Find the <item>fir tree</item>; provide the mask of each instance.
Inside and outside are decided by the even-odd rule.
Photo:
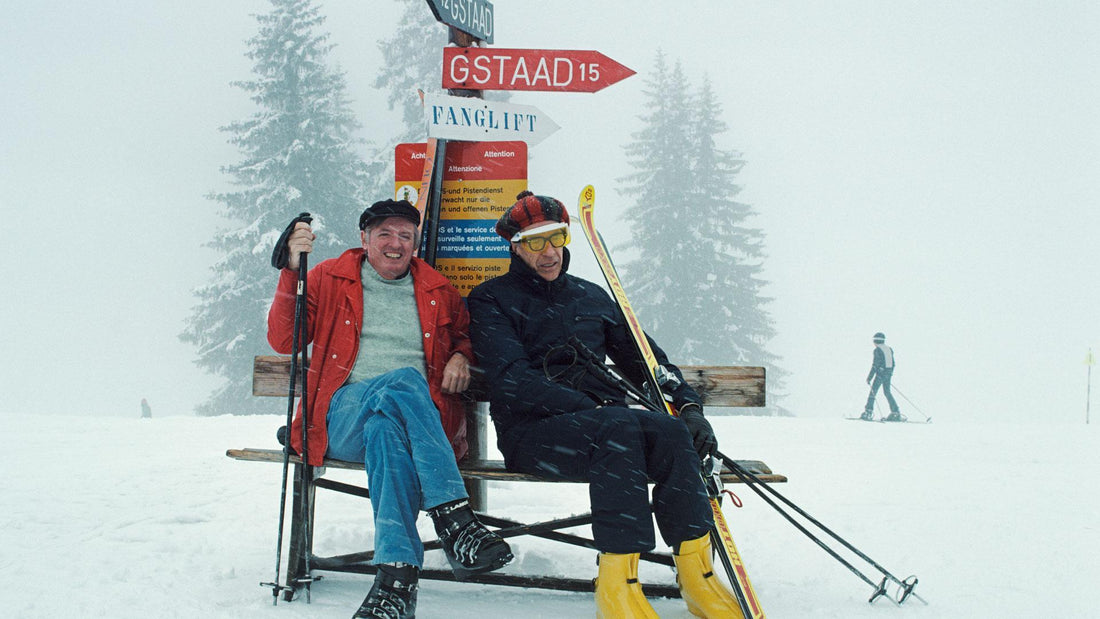
[[[640,253],[622,266],[630,299],[644,324],[673,360],[682,364],[757,365],[766,366],[769,410],[784,415],[779,403],[786,373],[775,364],[779,359],[765,348],[775,333],[766,305],[771,300],[762,294],[763,232],[747,225],[754,213],[751,207],[735,199],[742,189],[734,180],[745,163],[737,152],[720,149],[717,140],[728,128],[721,118],[722,110],[708,79],[693,97],[678,62],[670,71],[663,55],[658,54],[652,78],[647,82],[644,126],[625,149],[635,172],[627,177],[623,193],[635,198],[624,218],[630,223],[631,242]]]
[[[679,62],[669,69],[663,53],[659,51],[652,74],[643,91],[647,113],[641,117],[644,127],[633,135],[634,141],[625,147],[628,160],[635,171],[619,181],[626,183],[618,191],[634,199],[625,216],[630,229],[630,243],[622,248],[643,252],[644,254],[622,264],[631,299],[639,299],[638,307],[648,329],[655,333],[665,332],[667,314],[657,311],[645,311],[641,308],[657,309],[665,305],[673,282],[673,275],[682,272],[681,252],[695,242],[685,221],[694,214],[686,205],[693,192],[691,163],[693,150],[689,128],[688,85]]]
[[[197,411],[201,415],[272,412],[251,395],[252,356],[272,352],[266,341],[266,315],[278,277],[268,261],[274,244],[285,225],[300,212],[312,212],[319,240],[310,259],[311,265],[358,241],[354,234],[358,216],[366,202],[365,190],[369,169],[356,154],[357,140],[352,137],[358,126],[350,110],[343,73],[328,68],[325,61],[332,48],[327,33],[318,32],[325,20],[310,0],[271,0],[272,12],[257,16],[260,32],[248,42],[247,56],[254,61],[254,79],[233,83],[248,93],[259,109],[250,118],[222,128],[241,152],[240,162],[223,167],[236,189],[207,196],[219,203],[230,226],[218,232],[208,246],[220,253],[210,282],[196,291],[199,301],[180,339],[198,346],[200,367],[227,380]]]

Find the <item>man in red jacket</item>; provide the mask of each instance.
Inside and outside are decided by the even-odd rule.
[[[419,244],[420,213],[406,201],[385,200],[375,203],[360,216],[361,246],[311,268],[307,288],[307,343],[313,342],[308,379],[308,453],[310,465],[321,466],[324,456],[365,463],[375,521],[375,562],[379,567],[374,585],[355,616],[413,617],[415,610],[418,573],[423,561],[423,548],[415,523],[420,510],[430,513],[455,575],[459,579],[500,568],[513,558],[507,543],[477,522],[455,461],[466,454],[464,409],[458,395],[469,386],[472,350],[468,334],[469,316],[458,292],[445,277],[413,255]],[[301,253],[310,253],[315,236],[307,223],[299,222],[286,240],[289,258],[268,316],[268,341],[276,351],[287,354],[292,345],[296,285]],[[300,418],[291,425],[290,446],[300,453],[303,441]]]

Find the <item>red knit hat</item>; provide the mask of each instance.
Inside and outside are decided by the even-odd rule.
[[[496,224],[495,231],[506,240],[510,241],[517,232],[534,224],[545,222],[558,222],[569,224],[569,215],[565,208],[560,201],[554,198],[545,196],[537,196],[529,191],[524,191],[517,196],[517,201],[505,211]]]

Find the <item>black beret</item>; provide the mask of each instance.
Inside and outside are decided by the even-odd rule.
[[[362,231],[376,221],[390,217],[400,217],[412,222],[415,226],[420,226],[420,212],[406,200],[388,200],[375,202],[360,215],[359,226]]]

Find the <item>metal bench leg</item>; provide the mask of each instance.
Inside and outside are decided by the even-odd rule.
[[[304,586],[307,590],[307,601],[309,588],[312,581],[310,561],[313,543],[312,537],[315,512],[315,486],[313,482],[313,467],[302,464],[296,464],[294,475],[290,544],[289,550],[285,600],[290,602]],[[306,474],[304,484],[302,473],[303,466]]]
[[[487,427],[489,415],[487,403],[466,402],[468,452],[466,458],[473,460],[482,460],[486,458],[489,450],[488,445],[488,432]],[[471,508],[477,512],[487,512],[487,484],[484,480],[466,479],[464,483],[468,494]]]

